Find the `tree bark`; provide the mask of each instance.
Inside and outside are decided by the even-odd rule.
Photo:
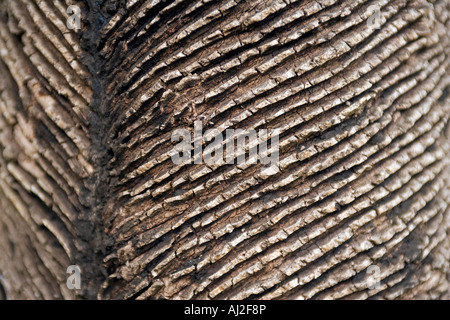
[[[121,0],[0,0],[0,298],[17,299],[450,299],[450,187],[449,0],[413,0],[214,0]],[[175,164],[170,158],[175,144],[170,138],[178,128],[193,131],[194,121],[201,121],[204,131],[209,129],[280,130],[279,173],[262,174],[263,165]],[[81,271],[81,289],[70,289],[67,268],[75,264]],[[78,16],[69,6],[80,7],[80,30],[69,28]]]

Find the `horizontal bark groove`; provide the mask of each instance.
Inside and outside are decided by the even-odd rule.
[[[0,273],[9,282],[8,298],[190,299],[365,299],[450,298],[450,147],[449,2],[445,0],[315,0],[122,1],[8,0],[0,2],[0,206],[0,252]],[[173,164],[171,134],[182,127],[193,131],[194,121],[202,121],[203,130],[252,129],[280,130],[279,173],[272,175],[261,172],[262,165]],[[66,287],[66,268],[76,263],[83,271],[84,287],[73,292]],[[68,3],[74,3],[82,9],[82,28],[78,31],[66,29]],[[374,289],[368,288],[370,266],[379,268],[379,285]],[[379,25],[370,24],[374,6],[380,7]],[[433,18],[423,7],[432,4]]]

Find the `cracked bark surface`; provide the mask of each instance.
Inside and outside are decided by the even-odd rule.
[[[0,276],[0,296],[16,299],[362,299],[450,299],[450,188],[449,1],[399,0],[253,0],[114,0],[92,1],[46,0],[0,0]],[[204,129],[280,129],[280,172],[274,175],[261,175],[261,165],[175,165],[171,160],[171,133],[178,128],[193,128],[193,121],[201,119]],[[66,268],[74,264],[82,269],[82,288],[71,292],[66,285]],[[80,32],[67,29],[67,6],[77,4],[82,11]],[[379,287],[368,287],[370,266],[378,266]],[[374,4],[380,7],[380,25],[368,23]],[[423,8],[430,2],[434,18]]]

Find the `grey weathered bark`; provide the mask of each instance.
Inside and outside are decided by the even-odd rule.
[[[0,299],[4,288],[8,298],[44,299],[73,298],[199,299],[450,298],[450,228],[449,29],[450,3],[446,0],[427,1],[387,0],[216,0],[126,0],[80,1],[58,0],[0,0]],[[261,175],[261,165],[175,165],[170,158],[172,131],[185,127],[192,128],[194,120],[201,120],[205,128],[280,129],[280,173],[273,175]],[[66,24],[70,3],[81,7],[81,31],[69,30]],[[80,291],[67,288],[67,266],[77,265],[82,269]],[[378,285],[371,287],[374,270]]]

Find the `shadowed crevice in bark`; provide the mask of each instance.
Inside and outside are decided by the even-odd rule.
[[[0,205],[0,249],[7,258],[0,258],[0,273],[12,284],[7,296],[13,298],[192,299],[355,299],[449,298],[450,155],[449,38],[448,1],[402,0],[320,0],[118,1],[8,0],[0,2],[0,152]],[[184,127],[192,131],[194,120],[202,120],[203,130],[252,129],[280,130],[280,171],[276,174],[262,174],[262,165],[176,165],[171,161],[173,131]],[[66,287],[66,268],[73,263],[82,268],[82,290],[72,291]],[[68,3],[81,7],[82,30],[76,32],[66,29]],[[377,287],[370,287],[372,267],[377,270]],[[374,5],[380,9],[377,24],[371,23]]]

